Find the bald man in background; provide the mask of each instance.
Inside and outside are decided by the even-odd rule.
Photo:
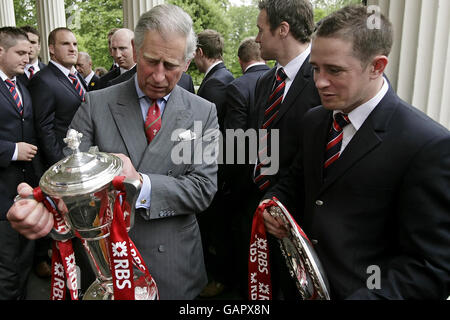
[[[119,68],[110,70],[107,74],[100,78],[98,85],[98,89],[106,88],[110,85],[109,82],[124,73],[132,69],[136,64],[133,56],[132,41],[134,38],[134,32],[129,29],[123,28],[118,30],[111,36],[111,54],[114,60],[119,66]]]
[[[76,64],[76,68],[78,72],[83,78],[85,82],[87,87],[87,91],[91,91],[97,89],[99,78],[94,72],[92,69],[92,60],[90,56],[87,52],[79,52],[78,55],[78,59]]]

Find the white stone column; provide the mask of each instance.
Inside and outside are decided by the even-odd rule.
[[[367,5],[378,5],[382,13],[389,18],[393,25],[394,31],[394,44],[389,58],[389,62],[386,73],[390,80],[393,87],[401,98],[424,112],[432,118],[450,129],[450,20],[447,15],[450,11],[450,0],[369,0]]]
[[[13,0],[1,0],[0,3],[0,27],[11,26],[16,26],[15,16],[14,5]]]
[[[123,15],[124,27],[129,29],[134,30],[135,27],[139,19],[142,14],[148,11],[153,7],[157,5],[165,3],[165,0],[123,0]]]
[[[64,4],[64,0],[36,0],[36,9],[38,25],[38,29],[41,37],[41,58],[44,63],[48,63],[49,59],[48,42],[48,36],[51,31],[56,28],[61,27],[66,27],[65,9]]]

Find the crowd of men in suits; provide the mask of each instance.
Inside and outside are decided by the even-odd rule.
[[[313,241],[329,279],[332,298],[378,299],[427,298],[446,298],[449,294],[449,224],[450,135],[448,131],[397,97],[384,74],[392,41],[392,26],[383,16],[383,27],[374,38],[363,26],[367,14],[364,7],[347,7],[328,17],[316,27],[310,1],[261,0],[259,6],[256,37],[243,40],[237,54],[244,75],[235,79],[223,62],[224,39],[216,30],[206,30],[194,35],[190,16],[174,5],[158,5],[142,16],[135,30],[115,29],[108,34],[109,51],[115,62],[109,72],[98,79],[92,69],[92,61],[88,53],[78,51],[76,37],[69,28],[57,28],[49,34],[50,63],[45,67],[37,60],[39,35],[29,29],[0,28],[0,50],[9,51],[5,39],[12,38],[20,56],[15,69],[4,76],[6,61],[0,54],[0,76],[17,81],[15,87],[0,85],[0,107],[11,115],[0,120],[1,199],[0,226],[0,284],[0,299],[24,298],[24,289],[34,248],[33,240],[47,234],[52,223],[49,213],[35,203],[13,204],[19,182],[19,194],[27,195],[45,169],[65,157],[63,140],[69,127],[83,132],[82,150],[96,144],[102,152],[121,153],[125,175],[141,180],[143,187],[136,206],[136,223],[130,234],[146,260],[159,288],[161,299],[193,299],[197,297],[215,297],[227,288],[235,288],[242,299],[247,299],[248,255],[252,218],[257,206],[275,196],[283,202]],[[226,129],[268,130],[257,142],[258,152],[254,160],[247,141],[232,153],[245,152],[245,164],[170,164],[170,150],[177,144],[169,139],[176,128],[192,129],[194,121],[201,121],[205,129],[219,130],[227,141]],[[277,240],[287,235],[284,225],[264,211],[264,222],[269,235],[273,297],[277,299],[298,299],[298,292],[279,249]],[[382,270],[381,287],[373,290],[366,287],[366,268],[377,264]],[[191,59],[205,76],[196,94],[191,77],[186,73]],[[151,110],[157,112],[155,132],[150,138],[144,127]],[[275,174],[267,174],[271,153],[276,153],[279,168]],[[86,257],[79,253],[81,268],[89,268]],[[94,280],[92,275],[81,280],[83,289]],[[18,93],[23,108],[18,108],[14,92]],[[267,60],[276,60],[276,67],[268,68]],[[274,131],[278,140],[276,145],[270,142]],[[11,269],[10,262],[15,260],[19,268]],[[331,143],[327,135],[337,132]],[[34,214],[26,217],[25,208]],[[376,43],[368,49],[363,44]],[[209,140],[199,139],[205,146]]]

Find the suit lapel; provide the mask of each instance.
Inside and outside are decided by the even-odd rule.
[[[212,68],[209,73],[205,76],[198,90],[198,93],[200,93],[203,87],[206,82],[218,69],[225,68],[225,67],[224,63],[221,62]]]
[[[10,106],[20,115],[19,110],[14,100],[5,83],[0,79],[1,83],[2,82],[0,86],[0,91],[5,97],[7,101],[9,101]]]
[[[324,182],[321,191],[325,190],[327,188],[360,160],[370,154],[378,145],[382,143],[383,137],[386,131],[396,104],[394,101],[396,96],[390,87],[389,91],[369,116],[353,137],[341,155],[338,161],[330,168],[328,177]]]
[[[283,102],[280,106],[279,112],[277,116],[273,122],[272,126],[276,126],[277,123],[290,108],[294,106],[298,96],[302,93],[303,90],[310,80],[311,74],[311,65],[308,63],[309,59],[309,55],[299,70]]]
[[[72,82],[65,76],[63,72],[56,67],[53,63],[49,63],[48,68],[49,66],[57,78],[60,82],[62,84],[76,97],[81,101],[82,100],[80,96],[76,90]],[[84,89],[86,90],[85,87],[84,81],[79,80]]]
[[[153,170],[160,172],[166,168],[167,168],[168,159],[170,159],[172,147],[177,141],[173,139],[172,135],[175,130],[183,128],[187,129],[190,128],[193,122],[193,114],[190,106],[181,98],[182,88],[175,86],[166,104],[162,118],[161,129],[159,133],[155,137],[147,148],[142,158],[138,167],[148,167],[150,162]]]
[[[116,125],[121,136],[130,158],[135,167],[139,164],[147,146],[147,142],[144,130],[144,123],[139,101],[134,84],[134,78],[133,78],[126,82],[124,86],[117,87],[117,90],[121,90],[121,93],[117,96],[119,97],[116,103],[110,103],[109,106]]]

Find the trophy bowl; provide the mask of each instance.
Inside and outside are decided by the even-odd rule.
[[[96,279],[83,295],[83,299],[90,300],[114,300],[114,288],[113,284],[110,233],[114,215],[115,201],[126,202],[112,183],[114,178],[120,175],[123,165],[121,159],[115,155],[97,151],[97,147],[93,147],[87,152],[81,152],[77,149],[81,141],[82,134],[70,129],[65,140],[73,153],[55,164],[46,171],[42,177],[39,185],[42,192],[63,219],[55,219],[55,226],[50,234],[53,239],[59,241],[66,241],[76,236],[80,239],[87,253],[92,269],[96,275]],[[133,268],[134,300],[152,300],[157,299],[158,295],[156,284],[134,264]],[[123,213],[123,218],[127,233],[132,228],[134,221],[134,205],[139,194],[142,183],[138,180],[123,179],[124,191],[126,195],[127,208]]]

